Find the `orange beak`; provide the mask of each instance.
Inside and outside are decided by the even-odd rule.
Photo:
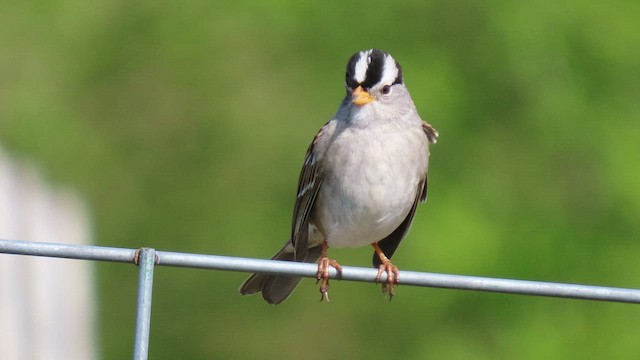
[[[358,106],[362,106],[374,101],[374,99],[372,95],[366,91],[360,86],[359,86],[353,91],[352,96],[352,103]]]

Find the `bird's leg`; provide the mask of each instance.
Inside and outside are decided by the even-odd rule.
[[[387,293],[388,290],[390,300],[395,295],[394,286],[399,283],[399,272],[397,267],[391,263],[391,262],[380,248],[376,242],[371,244],[375,250],[381,261],[381,265],[379,266],[377,275],[376,282],[380,281],[382,273],[385,272],[387,276],[386,282],[382,284],[382,289],[383,293]]]
[[[329,287],[329,268],[332,267],[336,269],[338,274],[338,278],[342,278],[342,267],[334,260],[327,257],[328,242],[327,244],[326,238],[323,242],[321,255],[318,261],[318,268],[316,276],[318,282],[322,282],[319,290],[321,293],[321,301],[326,299],[329,303],[328,291]]]

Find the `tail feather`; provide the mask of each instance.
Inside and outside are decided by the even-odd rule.
[[[251,275],[240,287],[239,292],[243,295],[249,295],[261,292],[265,301],[270,304],[280,304],[288,298],[298,285],[303,278],[278,275],[260,274],[255,273]],[[272,260],[295,261],[292,247],[287,243],[281,250],[272,257]],[[317,246],[309,249],[306,258],[302,261],[307,262],[315,262],[319,257],[321,253],[321,246]]]

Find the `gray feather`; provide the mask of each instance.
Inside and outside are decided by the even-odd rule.
[[[265,301],[270,304],[279,304],[286,300],[296,288],[302,279],[301,277],[295,277],[265,274],[252,274],[240,287],[239,292],[243,295],[249,295],[261,292]],[[272,257],[272,260],[294,261],[294,254],[288,242],[279,252]],[[309,249],[303,262],[308,262],[313,263],[318,259],[321,253],[321,246],[316,246]]]

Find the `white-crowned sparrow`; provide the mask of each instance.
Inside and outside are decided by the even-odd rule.
[[[420,118],[410,95],[403,82],[401,67],[389,53],[380,50],[372,49],[355,53],[348,62],[346,72],[346,95],[334,117],[316,135],[307,151],[299,180],[296,202],[293,213],[291,238],[272,259],[303,262],[318,262],[317,279],[322,282],[320,289],[323,298],[327,298],[329,267],[334,267],[340,275],[341,268],[337,261],[327,258],[327,247],[358,247],[370,244],[374,247],[373,265],[378,268],[378,280],[384,271],[388,276],[382,290],[394,296],[394,284],[398,284],[398,270],[389,260],[410,228],[418,203],[426,200],[427,190],[428,144],[437,142],[438,132]],[[267,303],[281,304],[293,291],[302,278],[253,273],[239,288],[242,295],[260,292]]]

